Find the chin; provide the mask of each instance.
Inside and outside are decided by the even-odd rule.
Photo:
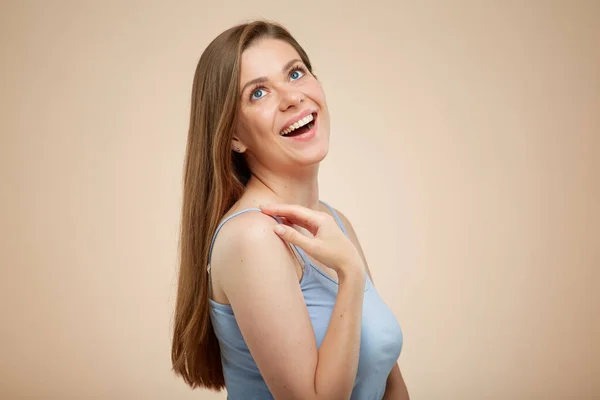
[[[326,157],[329,151],[329,145],[319,146],[319,149],[314,149],[310,153],[304,154],[301,158],[300,163],[305,166],[309,166],[318,164],[323,161]]]
[[[329,146],[327,145],[328,146],[323,146],[323,150],[322,148],[320,152],[319,151],[315,158],[319,160],[315,162],[320,162],[324,160],[326,157],[329,151]]]

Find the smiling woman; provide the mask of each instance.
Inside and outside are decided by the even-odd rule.
[[[328,153],[330,122],[325,96],[306,53],[284,27],[270,22],[259,21],[230,28],[217,37],[202,54],[194,77],[190,125],[186,152],[181,237],[181,256],[172,351],[173,370],[193,388],[227,389],[229,399],[408,399],[408,394],[397,363],[402,345],[402,333],[395,317],[376,291],[356,233],[344,215],[321,200],[318,191],[318,166]]]

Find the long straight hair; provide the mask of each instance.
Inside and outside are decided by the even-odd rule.
[[[286,29],[280,25],[269,21],[260,20],[232,27],[216,37],[202,53],[196,69],[193,82],[190,119],[184,167],[183,196],[179,250],[180,260],[171,357],[173,370],[192,388],[201,387],[221,391],[225,386],[219,344],[211,323],[209,305],[209,277],[207,272],[208,254],[211,241],[219,222],[228,210],[241,196],[251,174],[243,155],[232,151],[231,147],[239,100],[239,84],[241,57],[243,51],[264,37],[282,40],[293,46],[310,72],[312,67],[307,54]]]

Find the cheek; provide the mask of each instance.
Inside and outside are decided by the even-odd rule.
[[[322,87],[319,82],[315,79],[310,83],[309,89],[312,99],[316,102],[322,107],[326,108],[326,103],[325,94]]]
[[[273,111],[268,107],[256,107],[251,110],[247,110],[244,114],[242,127],[243,127],[244,136],[251,142],[255,142],[262,141],[265,136],[269,136],[271,133],[273,125]]]
[[[273,107],[270,107],[265,101],[263,106],[256,110],[256,116],[257,126],[262,130],[270,130],[272,126],[274,114],[273,113]]]
[[[264,142],[265,138],[271,136],[272,134],[273,116],[271,111],[266,108],[261,107],[256,109],[255,109],[252,115],[252,134],[255,140],[262,142]]]

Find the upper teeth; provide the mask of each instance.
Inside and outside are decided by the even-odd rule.
[[[309,115],[291,125],[287,128],[281,132],[281,135],[286,135],[295,130],[307,124],[312,121],[314,119],[312,114],[309,114]]]

